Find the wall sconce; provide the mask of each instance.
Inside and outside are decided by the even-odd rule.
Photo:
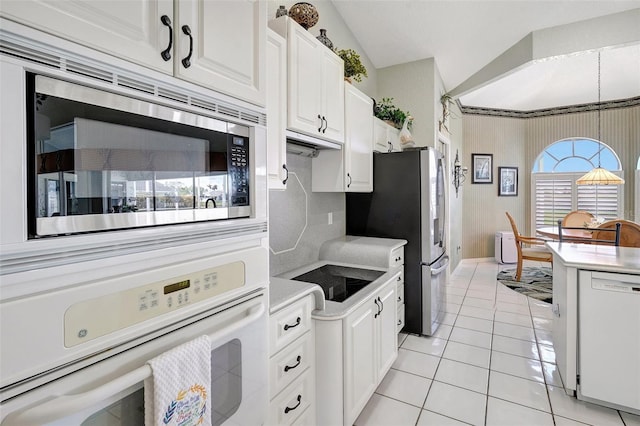
[[[461,165],[458,154],[458,149],[456,155],[453,166],[453,184],[455,188],[456,192],[456,198],[458,198],[458,191],[459,187],[463,184],[466,178],[466,173],[468,172],[468,168]]]

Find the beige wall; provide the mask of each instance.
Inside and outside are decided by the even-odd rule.
[[[531,184],[530,173],[534,160],[545,147],[558,140],[571,137],[584,137],[598,139],[597,111],[526,119],[470,115],[463,115],[463,164],[471,167],[471,153],[493,153],[494,184],[490,185],[472,184],[470,173],[464,188],[462,229],[463,233],[463,258],[494,257],[495,231],[510,230],[504,211],[509,211],[514,217],[522,233],[530,234]],[[635,198],[639,196],[634,177],[637,162],[640,155],[640,105],[629,108],[602,111],[602,140],[619,155],[625,175],[625,218],[638,221],[639,212],[634,212]],[[499,166],[515,166],[519,168],[519,184],[518,197],[497,197],[497,171]]]
[[[378,100],[385,98],[393,98],[396,106],[402,110],[407,111],[414,117],[411,133],[417,146],[435,146],[435,126],[434,122],[435,110],[433,101],[434,96],[435,63],[433,58],[378,69]]]

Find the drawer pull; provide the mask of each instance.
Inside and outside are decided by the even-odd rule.
[[[285,324],[284,326],[284,330],[286,331],[292,328],[296,327],[301,324],[301,317],[297,317],[296,322],[294,325]]]
[[[287,365],[284,367],[284,371],[287,372],[297,367],[301,364],[301,357],[299,354],[296,359],[297,363],[295,365],[291,366]]]
[[[300,406],[302,396],[299,394],[297,397],[297,404],[293,407],[289,407],[287,406],[284,411],[285,414],[289,413],[289,412],[294,410]]]

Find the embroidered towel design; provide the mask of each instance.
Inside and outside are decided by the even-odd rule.
[[[145,411],[145,426],[211,426],[211,345],[208,336],[202,336],[198,338],[174,348],[148,361],[152,371],[152,376],[145,380],[144,387]]]

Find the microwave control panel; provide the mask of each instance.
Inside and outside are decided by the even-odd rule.
[[[186,275],[175,277],[157,282],[79,302],[70,306],[64,314],[64,331],[65,347],[72,347],[133,325],[185,307],[243,286],[245,282],[245,262],[238,261]],[[120,280],[128,278],[117,278]]]
[[[231,135],[228,149],[229,155],[229,163],[228,167],[231,187],[230,196],[230,206],[249,206],[249,181],[250,177],[249,158],[249,139],[245,137]]]

